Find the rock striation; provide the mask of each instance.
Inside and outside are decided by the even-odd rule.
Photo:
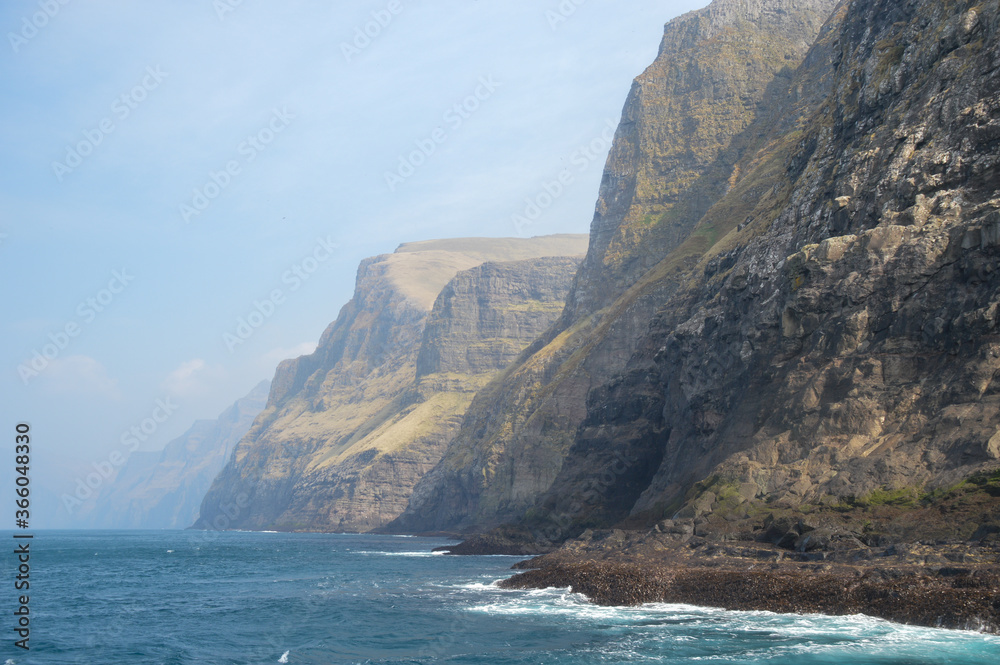
[[[707,541],[755,541],[789,549],[883,548],[910,540],[981,541],[1000,531],[994,472],[1000,468],[1000,297],[1000,52],[1000,10],[996,2],[905,0],[718,0],[668,23],[657,59],[633,84],[606,166],[586,255],[578,270],[536,259],[575,253],[548,250],[512,256],[469,240],[413,244],[361,264],[355,297],[324,335],[316,354],[281,365],[266,408],[205,499],[202,527],[488,533],[460,547],[465,552],[549,551],[591,529],[644,528],[676,522]]]
[[[677,280],[663,279],[664,271],[690,268],[725,232],[710,226],[693,231],[708,209],[733,188],[741,172],[736,164],[747,161],[760,141],[761,126],[782,123],[772,108],[788,98],[791,79],[834,5],[834,0],[788,1],[722,0],[668,22],[656,61],[633,83],[603,176],[587,254],[568,297],[566,311],[518,364],[485,388],[473,402],[461,430],[438,467],[417,486],[407,511],[392,527],[404,531],[477,531],[522,517],[552,485],[587,413],[588,394],[622,372],[656,312],[677,288]],[[805,87],[795,93],[803,105],[817,93]]]
[[[570,509],[559,497],[608,466],[616,453],[646,473],[637,483],[628,471],[612,482],[593,511],[578,512],[579,521],[672,517],[676,512],[711,513],[741,505],[730,514],[751,516],[760,509],[836,503],[886,490],[946,488],[998,463],[997,306],[996,246],[991,236],[998,216],[1000,73],[996,63],[998,16],[996,4],[866,1],[842,4],[792,81],[792,89],[828,90],[804,109],[794,96],[778,105],[778,118],[800,108],[798,131],[777,133],[748,161],[730,193],[711,208],[694,233],[708,226],[727,233],[678,279],[678,289],[657,313],[622,373],[590,394],[587,419],[545,505],[559,513]]]
[[[670,518],[707,520],[720,538],[763,537],[765,521],[818,509],[858,518],[847,531],[863,536],[866,506],[900,500],[914,508],[936,510],[935,497],[1000,467],[1000,338],[998,334],[1000,223],[1000,13],[997,3],[875,0],[775,2],[719,0],[668,24],[659,58],[632,88],[605,172],[588,254],[574,282],[564,315],[520,361],[479,393],[442,462],[419,483],[407,511],[393,526],[412,531],[446,529],[477,531],[508,523],[488,537],[508,550],[520,538],[538,552],[590,528],[645,527]],[[998,523],[997,502],[955,502],[947,530],[937,521],[896,520],[893,537],[918,539],[932,532],[970,541],[982,525]]]
[[[205,496],[196,528],[226,528],[366,532],[383,526],[404,510],[414,484],[439,461],[476,390],[501,371],[557,318],[588,241],[584,235],[565,235],[523,239],[461,239],[403,244],[395,253],[366,259],[359,267],[354,297],[325,332],[314,354],[282,363],[277,369],[267,406]]]

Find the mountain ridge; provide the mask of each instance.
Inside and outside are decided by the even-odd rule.
[[[169,442],[161,451],[138,451],[130,455],[126,463],[99,493],[92,508],[81,520],[91,528],[141,529],[184,529],[197,518],[202,497],[217,474],[223,467],[237,442],[249,429],[254,419],[264,406],[270,383],[266,380],[259,383],[246,395],[235,402],[213,420],[197,420],[185,433]]]
[[[404,509],[412,483],[435,464],[475,390],[559,315],[569,282],[585,247],[586,236],[563,235],[526,239],[469,238],[405,243],[395,253],[368,258],[359,265],[355,295],[323,334],[315,354],[279,364],[266,408],[205,497],[199,528],[211,528],[216,521],[228,528],[365,531],[380,527]]]
[[[764,112],[725,189],[688,236],[620,299],[610,325],[630,326],[628,300],[649,293],[665,294],[618,372],[588,390],[586,412],[549,488],[530,505],[503,516],[510,525],[489,536],[503,547],[544,550],[593,528],[643,528],[684,519],[699,537],[797,543],[815,530],[867,547],[893,539],[978,539],[1000,528],[992,490],[977,490],[964,505],[954,492],[998,467],[1000,419],[996,394],[996,247],[998,211],[998,11],[995,3],[945,3],[852,0],[838,6],[781,95]],[[768,527],[800,519],[797,533]],[[887,512],[877,508],[887,500],[901,507]],[[478,530],[475,519],[458,525]]]
[[[834,1],[760,3],[736,0],[685,14],[667,24],[657,60],[637,78],[626,101],[602,180],[587,254],[568,297],[563,315],[533,348],[540,348],[487,388],[471,406],[464,427],[441,463],[416,486],[409,508],[391,527],[402,531],[479,531],[522,516],[553,482],[585,416],[588,391],[609,380],[625,365],[658,306],[676,289],[676,282],[650,276],[654,269],[671,268],[662,262],[680,254],[675,270],[706,251],[704,246],[685,252],[673,251],[692,243],[691,230],[701,217],[699,211],[726,191],[730,174],[752,137],[742,138],[762,106],[777,95],[790,63],[801,61]],[[752,26],[747,19],[772,3],[783,29],[774,37],[774,25]],[[736,51],[756,54],[731,65]],[[501,413],[496,404],[510,404]]]

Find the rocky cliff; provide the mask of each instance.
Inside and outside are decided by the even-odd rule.
[[[726,509],[725,499],[686,495],[697,479],[723,480],[752,504],[762,500],[791,507],[837,502],[887,490],[945,488],[997,463],[1000,396],[997,392],[997,244],[1000,173],[1000,78],[997,3],[852,1],[835,20],[835,42],[816,51],[829,59],[830,91],[791,144],[776,152],[788,178],[772,201],[761,200],[748,215],[748,222],[706,254],[689,282],[662,311],[619,384],[606,386],[604,393],[623,394],[633,382],[656,381],[660,397],[642,406],[655,411],[662,461],[629,513],[662,514],[685,502],[689,511]],[[614,416],[593,408],[579,441],[594,443],[612,433]],[[819,63],[800,72],[804,83],[813,82],[825,68]]]
[[[265,407],[270,383],[264,380],[248,394],[233,404],[216,419],[196,421],[188,431],[170,442],[159,452],[137,452],[130,455],[127,462],[109,484],[102,489],[92,509],[80,522],[94,528],[135,529],[184,529],[198,517],[201,501],[216,475],[222,469],[238,441],[245,435],[256,417]]]
[[[707,210],[734,186],[739,164],[760,140],[758,126],[774,120],[773,108],[787,97],[791,79],[834,5],[834,0],[722,0],[668,22],[656,61],[637,78],[628,97],[604,173],[592,226],[589,250],[568,297],[566,310],[523,360],[485,388],[471,406],[462,429],[440,465],[418,485],[406,513],[392,526],[402,531],[477,530],[519,517],[551,486],[586,414],[588,392],[614,377],[624,367],[656,311],[677,287],[674,281],[658,279],[654,270],[666,263],[687,268],[723,234],[710,226],[692,232]]]
[[[366,531],[385,525],[404,509],[414,483],[440,459],[475,391],[511,361],[557,318],[587,242],[586,236],[550,236],[530,239],[464,239],[404,244],[393,254],[366,259],[359,268],[354,297],[324,333],[315,354],[281,363],[275,376],[267,406],[206,495],[197,527],[301,530]]]
[[[1000,13],[997,2],[852,0],[841,3],[720,1],[669,24],[655,71],[660,94],[646,93],[641,76],[626,107],[604,178],[588,256],[571,292],[565,317],[545,335],[545,346],[480,393],[443,462],[417,488],[400,528],[484,528],[511,519],[538,540],[560,540],[593,526],[650,524],[665,518],[694,518],[701,532],[736,536],[786,514],[826,513],[859,519],[854,532],[908,528],[912,534],[968,539],[999,519],[995,503],[962,493],[1000,465],[1000,418],[997,260],[1000,242]],[[788,69],[772,66],[741,124],[711,132],[717,149],[689,176],[691,141],[660,131],[643,140],[642,125],[657,122],[656,105],[692,79],[678,42],[709,50],[748,33],[769,44],[789,37],[797,24],[813,30],[809,48],[786,49]],[[704,116],[693,102],[670,117],[678,127],[699,128]],[[733,78],[720,70],[701,80],[701,89],[725,90]],[[918,521],[896,511],[872,527],[872,507],[887,505],[922,516]],[[767,63],[740,59],[720,62],[717,68],[754,69]],[[731,20],[734,32],[703,27]]]

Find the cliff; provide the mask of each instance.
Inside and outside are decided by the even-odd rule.
[[[695,227],[706,211],[731,189],[739,173],[737,166],[760,140],[758,126],[775,122],[774,107],[788,96],[789,82],[834,4],[833,0],[792,1],[724,0],[668,22],[656,61],[636,80],[626,102],[602,180],[587,253],[559,320],[532,348],[533,352],[487,386],[472,403],[461,431],[438,466],[416,488],[407,511],[392,527],[401,531],[478,530],[521,517],[553,483],[587,413],[587,394],[621,372],[655,313],[676,287],[675,281],[652,278],[652,271],[665,262],[689,268],[725,232],[710,226]],[[803,88],[803,100],[813,93]]]
[[[591,393],[587,416],[559,477],[541,504],[549,514],[568,516],[574,527],[631,518],[636,524],[674,516],[710,518],[704,532],[734,533],[782,510],[839,513],[836,526],[876,542],[880,536],[972,539],[984,522],[997,520],[996,508],[978,505],[950,516],[925,512],[923,521],[891,519],[876,524],[858,509],[890,501],[925,511],[957,483],[998,466],[1000,415],[996,381],[997,310],[998,138],[1000,109],[996,4],[868,1],[855,0],[841,7],[793,81],[792,89],[827,89],[795,132],[775,134],[750,163],[756,162],[694,230],[730,225],[691,268],[659,279],[673,279],[679,287],[652,320],[623,373]],[[578,509],[565,499],[621,459],[598,500]],[[779,115],[788,115],[795,97],[784,103]]]
[[[486,548],[544,549],[593,527],[687,523],[688,536],[769,540],[791,548],[840,540],[868,547],[898,539],[977,539],[1000,530],[1000,513],[991,471],[1000,467],[996,267],[1000,228],[1000,83],[997,3],[861,0],[840,3],[760,3],[723,1],[668,24],[658,64],[660,94],[645,93],[641,76],[628,101],[605,174],[588,254],[568,299],[566,315],[542,340],[546,344],[480,393],[442,463],[419,484],[398,528],[481,530],[507,521],[513,525],[491,535]],[[718,142],[709,165],[680,180],[685,168],[661,155],[692,155],[689,139],[661,132],[644,142],[640,128],[657,122],[656,104],[691,79],[683,56],[752,34],[769,43],[795,33],[772,22],[817,27],[809,49],[795,50],[758,95],[755,111],[729,132],[712,132]],[[692,101],[671,120],[679,127],[699,127],[704,118]],[[701,80],[701,88],[724,91],[733,79],[721,70]],[[737,35],[702,27],[738,17]],[[829,17],[823,27],[795,16]],[[660,178],[641,175],[664,165]],[[717,65],[742,69],[742,60]]]
[[[257,415],[264,409],[270,383],[264,380],[247,395],[234,403],[216,419],[196,421],[188,431],[170,442],[159,452],[140,451],[132,454],[113,480],[104,487],[96,499],[94,507],[81,521],[87,526],[97,528],[128,529],[184,529],[197,518],[202,498],[232,452],[237,442],[246,434]]]
[[[520,239],[462,239],[404,244],[395,253],[366,259],[359,267],[354,297],[324,333],[315,354],[281,363],[275,376],[267,406],[206,495],[196,527],[336,531],[369,531],[383,525],[401,513],[417,480],[440,459],[475,391],[506,365],[557,318],[586,244],[586,235]]]

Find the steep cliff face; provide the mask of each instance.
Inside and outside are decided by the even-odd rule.
[[[731,186],[735,165],[747,149],[750,138],[742,134],[775,95],[783,95],[792,75],[838,0],[717,0],[705,8],[677,18],[667,25],[656,61],[633,83],[604,173],[591,231],[590,249],[567,309],[573,320],[607,306],[688,237],[694,225]]]
[[[264,380],[247,395],[233,404],[215,420],[196,421],[185,434],[168,443],[161,452],[136,452],[130,456],[127,463],[98,496],[93,509],[81,522],[95,528],[132,529],[184,529],[197,518],[202,498],[232,452],[237,442],[245,435],[256,417],[265,407],[270,383]]]
[[[364,531],[380,527],[403,511],[413,484],[439,460],[474,392],[559,316],[572,277],[586,247],[586,236],[550,236],[530,239],[464,239],[406,244],[393,254],[366,259],[359,268],[355,295],[325,332],[315,354],[280,364],[267,406],[205,497],[197,527]]]
[[[688,240],[714,228],[718,238],[691,266],[668,274],[662,265],[652,272],[679,285],[655,316],[623,372],[590,393],[586,419],[555,483],[528,519],[564,537],[585,527],[629,520],[638,524],[672,516],[747,519],[775,510],[827,505],[843,507],[880,493],[941,489],[1000,463],[1000,339],[998,335],[1000,227],[1000,14],[997,3],[855,0],[842,4],[801,67],[776,115],[799,119],[793,132],[774,133],[734,176],[731,190],[705,215]],[[979,523],[998,517],[984,513],[949,535],[969,539]],[[798,90],[825,91],[825,97],[803,107]]]
[[[692,234],[697,221],[740,179],[739,165],[755,152],[762,129],[785,121],[771,116],[774,107],[788,97],[790,79],[835,4],[834,0],[721,0],[667,23],[658,58],[634,83],[605,168],[588,253],[571,290],[564,313],[521,360],[485,388],[471,405],[461,431],[438,466],[418,485],[406,513],[392,526],[400,530],[479,529],[521,516],[554,481],[586,413],[587,393],[617,375],[628,361],[654,313],[678,286],[676,280],[662,280],[663,262],[671,262],[672,269],[689,268],[722,234],[711,226]],[[801,105],[816,91],[804,88],[795,92]]]

